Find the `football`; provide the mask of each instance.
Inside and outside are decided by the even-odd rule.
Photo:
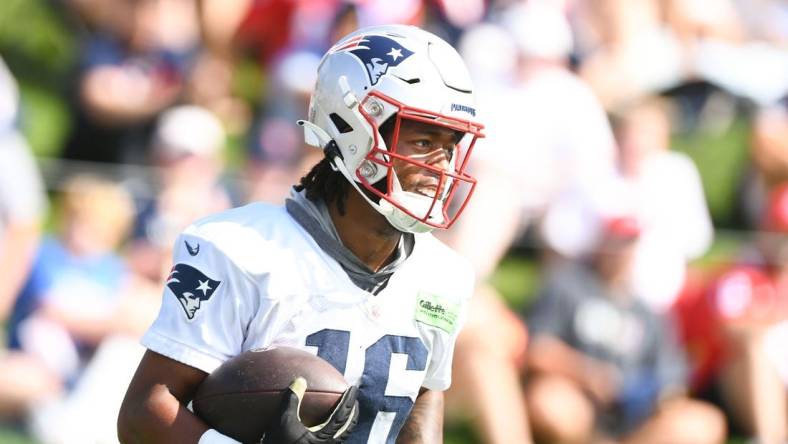
[[[201,418],[211,427],[224,434],[244,443],[256,443],[278,418],[285,391],[296,377],[301,376],[309,383],[300,407],[300,418],[306,426],[318,425],[326,420],[344,392],[349,386],[341,373],[326,361],[306,351],[290,347],[276,347],[267,349],[247,351],[226,361],[204,380],[192,401],[194,413]]]

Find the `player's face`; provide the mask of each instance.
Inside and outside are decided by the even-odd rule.
[[[400,127],[399,136],[397,142],[396,152],[411,159],[445,171],[449,171],[452,157],[454,156],[458,139],[457,132],[448,128],[410,120],[402,120]],[[395,159],[393,163],[398,178],[404,190],[424,195],[431,198],[443,190],[438,189],[440,182],[440,174],[405,161]]]

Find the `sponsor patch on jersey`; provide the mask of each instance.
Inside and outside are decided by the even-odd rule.
[[[459,305],[439,296],[423,292],[418,293],[415,314],[415,320],[424,324],[439,328],[451,334],[455,331],[460,308]]]
[[[203,302],[209,300],[221,282],[210,278],[197,269],[187,264],[179,263],[173,267],[166,283],[167,286],[177,298],[183,309],[188,319],[192,320],[200,309]]]

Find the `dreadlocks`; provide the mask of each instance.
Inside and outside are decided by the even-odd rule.
[[[308,173],[300,179],[299,184],[294,187],[296,191],[306,190],[306,197],[313,202],[321,199],[327,204],[336,204],[340,214],[345,216],[345,203],[347,198],[350,185],[343,175],[332,168],[330,161],[328,157],[324,157],[321,161],[314,165]],[[383,123],[379,128],[379,132],[386,142],[390,143],[395,123],[395,116],[392,116]],[[380,191],[385,193],[386,181],[382,180],[372,186],[379,187],[384,187]],[[370,198],[377,200],[377,197],[369,193]]]
[[[314,165],[310,171],[300,179],[299,184],[294,187],[296,191],[306,190],[306,197],[313,202],[321,199],[328,205],[335,203],[341,215],[345,215],[345,202],[347,198],[350,185],[341,173],[334,171],[328,158],[324,157],[321,161]]]

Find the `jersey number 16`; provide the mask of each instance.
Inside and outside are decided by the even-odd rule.
[[[423,371],[427,368],[428,350],[419,338],[394,335],[386,335],[366,349],[364,369],[360,380],[359,395],[360,414],[358,423],[346,444],[366,444],[377,416],[381,412],[387,412],[395,415],[385,443],[393,444],[398,434],[409,414],[414,401],[408,396],[387,396],[385,393],[389,378],[389,371],[392,355],[394,353],[407,355],[407,364],[405,370]],[[306,339],[306,345],[318,347],[317,355],[331,364],[340,372],[344,374],[347,362],[350,340],[350,332],[342,330],[324,329],[310,335]]]

